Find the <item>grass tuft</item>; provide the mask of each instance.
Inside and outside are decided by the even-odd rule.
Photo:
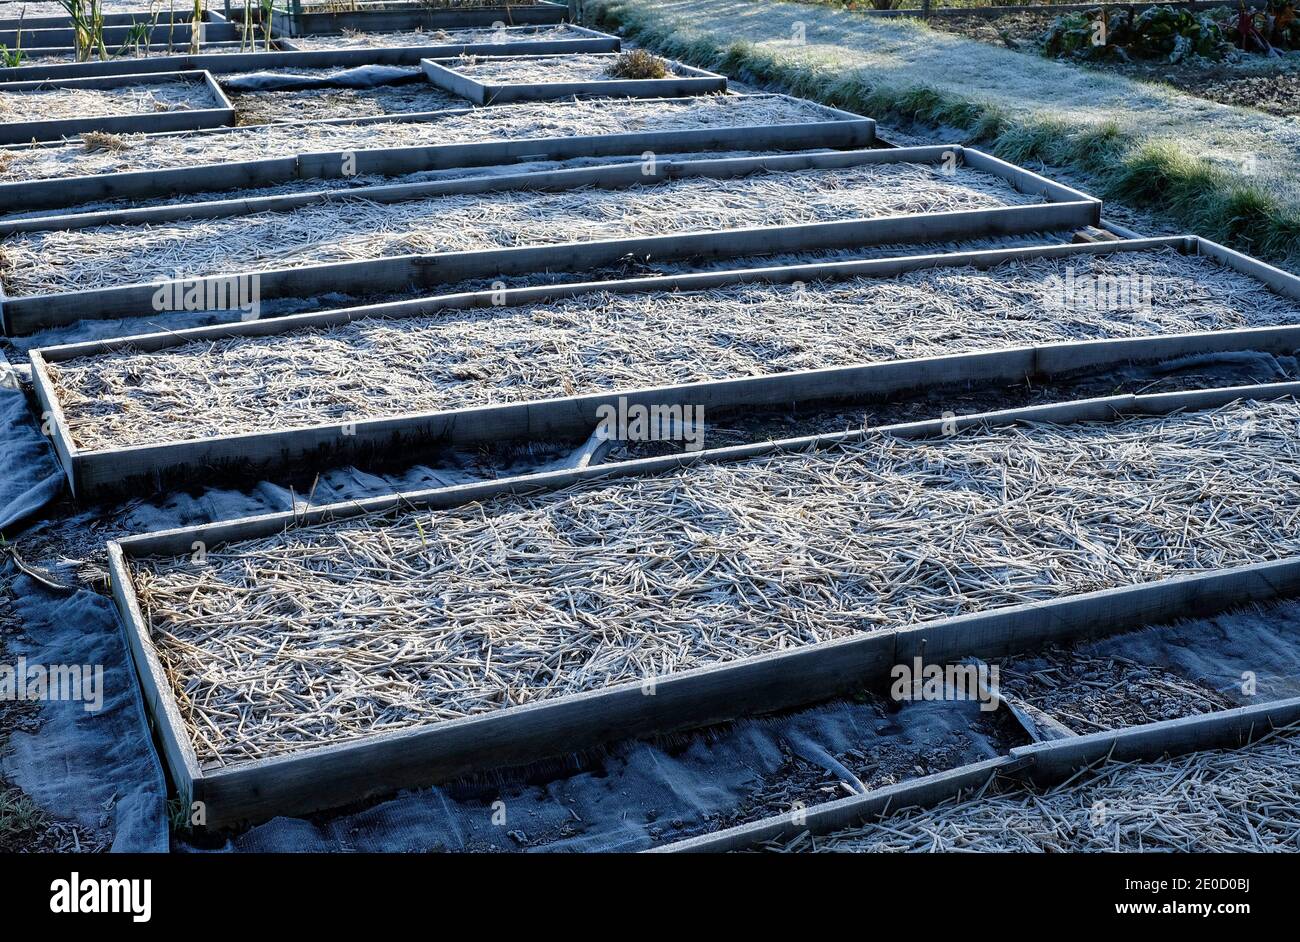
[[[84,148],[88,152],[103,151],[118,153],[126,150],[130,147],[121,136],[113,133],[94,131],[88,131],[81,135]]]
[[[617,79],[660,79],[666,77],[668,73],[667,65],[664,60],[643,49],[638,49],[620,54],[607,71],[608,76]]]

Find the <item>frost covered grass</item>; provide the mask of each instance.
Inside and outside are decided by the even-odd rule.
[[[933,30],[916,20],[873,20],[842,9],[765,0],[595,0],[586,8],[598,23],[672,58],[881,119],[961,129],[972,142],[1018,164],[1038,161],[1079,171],[1094,192],[1165,213],[1181,227],[1256,254],[1300,264],[1300,178],[1293,155],[1300,146],[1300,125],[1285,119],[1207,102],[1165,87],[1024,54]]]
[[[179,81],[139,86],[126,86],[115,88],[66,88],[52,87],[20,92],[6,91],[0,84],[0,122],[9,123],[107,116],[145,115],[163,112],[216,108],[217,103],[210,89],[204,83]]]
[[[964,167],[948,173],[938,166],[900,163],[793,172],[758,172],[734,178],[685,177],[658,184],[615,190],[588,188],[552,192],[516,191],[448,196],[388,204],[357,200],[311,204],[293,211],[185,221],[154,226],[111,226],[18,234],[0,242],[6,264],[2,274],[6,292],[15,297],[153,281],[161,277],[201,275],[408,255],[769,225],[778,225],[957,210],[1041,202],[1043,198],[1020,193],[1000,179]]]
[[[673,100],[597,99],[558,103],[523,103],[457,111],[431,121],[357,124],[267,126],[227,131],[159,136],[125,135],[126,148],[116,153],[88,152],[76,144],[32,149],[0,149],[0,182],[41,179],[124,171],[157,169],[292,155],[307,152],[382,148],[524,138],[551,138],[583,135],[798,123],[827,120],[826,112],[814,105],[771,95],[748,96],[703,96]]]
[[[1205,751],[1159,762],[1105,762],[1046,792],[1018,783],[993,783],[974,798],[929,809],[905,811],[878,822],[815,837],[807,832],[788,842],[768,845],[769,851],[867,853],[886,852],[1028,852],[1033,853],[1140,852],[1233,853],[1295,851],[1300,830],[1300,726],[1273,731],[1254,744],[1237,749]]]
[[[1286,556],[1300,549],[1293,521],[1300,508],[1300,405],[1289,399],[1172,416],[1074,424],[971,429],[941,440],[899,440],[880,434],[824,452],[780,455],[572,487],[540,495],[502,497],[443,511],[407,511],[292,528],[274,536],[210,549],[204,566],[185,557],[133,560],[132,576],[149,630],[202,764],[228,764],[425,724],[942,617]]]
[[[150,354],[129,350],[49,364],[49,373],[76,447],[96,450],[597,392],[1050,342],[1300,323],[1300,306],[1211,261],[1165,251],[1079,257],[1068,261],[1040,259],[983,270],[956,268],[916,271],[894,278],[812,283],[802,286],[752,284],[692,292],[629,294],[596,293],[549,303],[460,311],[394,320],[367,319],[328,329],[301,329],[278,335],[198,341]],[[1062,310],[1053,292],[1071,267],[1077,278],[1150,278],[1152,309]]]

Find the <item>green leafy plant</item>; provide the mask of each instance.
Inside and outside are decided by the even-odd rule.
[[[1122,60],[1163,58],[1173,64],[1191,58],[1222,59],[1230,49],[1230,44],[1214,12],[1199,12],[1168,6],[1151,7],[1139,12],[1132,6],[1109,5],[1084,12],[1078,12],[1058,17],[1043,38],[1042,48],[1045,55],[1058,58],[1104,59],[1117,58]]]
[[[25,15],[25,7],[20,13],[16,33],[15,46],[14,50],[9,50],[6,45],[0,43],[0,62],[6,67],[16,67],[22,64],[26,57],[22,50],[22,26]]]
[[[109,57],[103,36],[104,26],[101,0],[59,0],[60,4],[67,12],[74,31],[75,56],[78,61],[87,61],[93,56],[106,61]]]

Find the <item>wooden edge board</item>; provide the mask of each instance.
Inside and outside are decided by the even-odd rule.
[[[195,782],[202,775],[195,751],[189,739],[173,692],[147,633],[139,628],[146,624],[131,584],[127,567],[120,548],[110,541],[107,546],[111,590],[116,608],[126,628],[126,640],[149,715],[162,747],[164,760],[183,803],[193,800]]]
[[[32,371],[32,380],[35,394],[43,413],[39,416],[42,432],[47,433],[59,461],[68,476],[69,484],[75,494],[78,451],[72,439],[66,417],[56,393],[56,388],[49,376],[46,362],[38,352],[32,352],[29,358]]]
[[[185,70],[172,72],[162,72],[130,73],[122,75],[59,79],[42,79],[0,84],[0,93],[24,92],[68,88],[106,89],[139,85],[143,86],[181,82],[202,83],[209,77],[203,70]]]

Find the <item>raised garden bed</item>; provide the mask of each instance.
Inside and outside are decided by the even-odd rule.
[[[283,473],[296,462],[381,462],[438,442],[471,445],[520,437],[584,438],[597,424],[600,408],[619,399],[715,412],[777,404],[885,400],[921,387],[937,393],[948,385],[1054,381],[1076,369],[1110,368],[1232,351],[1289,355],[1300,347],[1300,282],[1289,278],[1281,295],[1210,254],[1178,255],[1178,239],[1143,243],[1002,250],[932,258],[913,265],[894,259],[507,291],[327,314],[297,315],[272,323],[201,328],[33,351],[32,360],[38,394],[55,420],[54,435],[75,493],[184,478],[198,468],[237,468],[250,473]],[[1087,285],[1126,272],[1150,281],[1150,310],[1063,308],[1051,295],[1073,272]],[[951,311],[951,323],[923,317],[925,311]],[[237,383],[245,375],[271,377],[248,388]]]
[[[181,796],[207,802],[210,825],[311,810],[422,782],[595,745],[615,732],[633,735],[791,705],[816,688],[826,697],[883,670],[928,638],[933,656],[998,649],[1009,630],[1062,635],[1144,617],[1127,597],[1151,599],[1145,614],[1189,599],[1176,576],[1294,554],[1291,435],[1300,406],[1262,386],[1254,403],[1232,405],[1233,392],[1129,399],[1139,416],[1081,423],[1064,407],[1051,407],[1052,424],[1000,428],[992,416],[952,435],[938,421],[906,434],[866,433],[860,442],[813,454],[782,454],[741,462],[590,470],[458,488],[132,538],[110,546],[114,591]],[[1288,562],[1286,578],[1215,572],[1216,590],[1200,593],[1202,612],[1256,597],[1296,581]],[[423,652],[383,675],[384,693],[352,658],[380,643]],[[1199,496],[1208,482],[1225,476],[1252,482],[1209,505]],[[321,699],[299,686],[301,677],[335,677],[348,694]],[[303,644],[283,628],[309,618],[321,649]],[[257,665],[258,696],[241,693],[252,680],[244,656]],[[488,632],[493,652],[461,642]],[[931,534],[924,556],[901,552]],[[820,552],[793,556],[789,547],[811,545]],[[473,618],[474,632],[447,629]],[[1107,552],[1079,553],[1079,541]],[[266,685],[267,670],[286,683]]]
[[[292,211],[180,222],[168,227],[98,227],[16,234],[3,242],[8,264],[1,313],[10,336],[84,319],[151,315],[154,293],[180,265],[189,278],[253,279],[263,302],[323,294],[362,296],[535,271],[588,269],[627,256],[662,259],[721,257],[1056,230],[1097,224],[1099,202],[977,152],[953,146],[672,163],[654,176],[635,163],[503,177],[468,178],[429,185],[443,195],[391,204],[354,201],[310,204]],[[267,230],[300,233],[297,250],[276,249],[274,270],[251,268]]]
[[[375,2],[299,3],[291,0],[273,11],[272,22],[275,30],[292,37],[341,33],[345,30],[376,32],[416,29],[444,29],[555,24],[565,22],[568,17],[568,5],[542,0],[526,0],[522,3],[474,2],[470,0],[451,0],[445,3],[427,2]]]
[[[127,133],[154,132],[208,128],[232,124],[234,109],[210,74],[202,71],[10,83],[0,86],[0,144],[55,140],[88,132]]]
[[[615,78],[610,71],[620,60],[620,56],[611,54],[524,57],[466,57],[454,60],[423,60],[422,65],[429,80],[439,87],[479,105],[486,105],[525,101],[550,101],[578,97],[672,97],[726,92],[726,77],[673,62],[664,62],[667,74],[661,78]]]
[[[289,88],[241,91],[233,84],[245,76],[235,75],[222,78],[223,88],[236,110],[236,123],[241,126],[271,123],[300,122],[305,119],[316,120],[346,119],[405,114],[424,114],[456,108],[461,103],[456,97],[424,81],[418,68],[387,67],[391,72],[408,71],[405,77],[395,77],[371,86],[352,88],[337,84],[316,88]],[[328,81],[341,73],[334,69],[277,70],[269,75],[301,77],[305,82]],[[269,74],[258,72],[256,78]]]
[[[178,47],[176,54],[73,63],[61,61],[33,62],[16,67],[0,69],[0,82],[203,69],[216,74],[264,69],[352,67],[362,65],[418,65],[422,58],[442,58],[464,55],[590,53],[615,52],[621,47],[618,37],[564,24],[556,27],[514,27],[498,30],[489,29],[365,35],[368,43],[341,42],[347,37],[332,37],[315,40],[273,40],[273,50],[265,50],[260,44],[251,52],[237,44],[204,44],[203,51],[195,56]]]
[[[0,44],[10,49],[33,49],[47,47],[72,47],[76,45],[75,30],[69,27],[40,28],[26,22],[22,29],[0,27]],[[191,26],[188,20],[182,21],[154,25],[147,33],[148,45],[187,45],[191,40]],[[102,33],[105,46],[112,52],[129,43],[142,42],[146,39],[133,25],[106,25]],[[201,23],[201,42],[219,42],[238,41],[239,37],[235,25],[223,21]],[[147,16],[140,21],[149,22]]]
[[[620,44],[618,37],[566,23],[549,26],[515,26],[492,28],[410,30],[393,32],[351,31],[334,35],[321,35],[295,38],[291,44],[296,50],[313,51],[371,48],[431,47],[455,50],[444,54],[427,52],[426,57],[457,56],[463,54],[504,55],[573,52],[617,52]],[[549,48],[558,44],[577,48]],[[598,44],[606,48],[593,48]],[[536,44],[544,47],[532,49]]]
[[[19,0],[0,4],[0,29],[17,29],[21,22],[22,28],[71,28],[72,24],[66,9],[58,0]],[[104,24],[108,26],[128,25],[138,22],[166,22],[187,23],[192,19],[191,11],[184,9],[150,11],[148,0],[100,0]],[[206,15],[211,21],[224,21],[218,14],[208,11]]]
[[[428,115],[311,123],[188,134],[131,137],[110,148],[56,147],[0,150],[0,205],[34,210],[65,207],[104,200],[149,199],[280,184],[307,179],[347,183],[347,176],[392,175],[447,168],[508,164],[524,158],[559,160],[583,156],[641,155],[647,150],[662,154],[741,148],[755,151],[868,146],[874,142],[874,121],[780,95],[751,96],[699,96],[685,99],[589,101],[508,105],[490,109],[460,109]],[[355,157],[354,175],[344,175],[344,153]]]

